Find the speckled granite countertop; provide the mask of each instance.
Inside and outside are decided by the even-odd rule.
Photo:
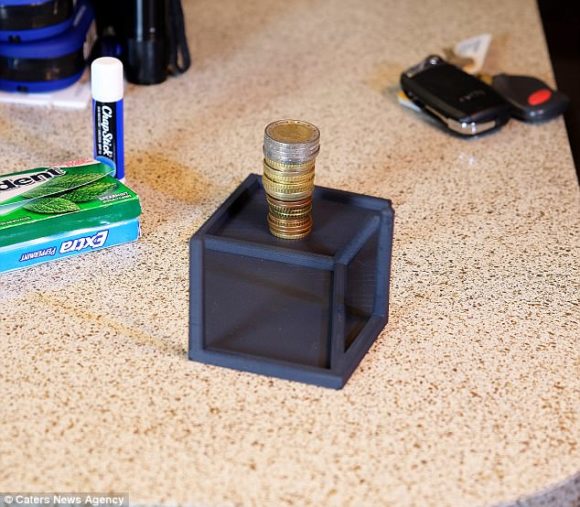
[[[126,152],[128,180],[142,198],[144,236],[139,243],[0,276],[0,491],[128,491],[134,501],[202,506],[470,506],[507,505],[529,495],[526,505],[573,505],[579,499],[579,380],[580,196],[562,120],[534,126],[513,121],[498,133],[470,141],[452,137],[397,104],[391,89],[404,67],[465,37],[490,30],[495,37],[487,70],[534,74],[554,83],[537,10],[532,0],[375,1],[347,0],[281,2],[192,0],[185,3],[194,66],[187,75],[154,87],[128,87],[126,99]],[[188,239],[249,172],[261,172],[261,134],[268,121],[286,117],[304,118],[321,127],[322,149],[317,166],[318,184],[391,198],[397,211],[390,322],[342,392],[201,365],[186,360],[188,325]],[[7,172],[91,154],[90,113],[0,106],[0,171]]]

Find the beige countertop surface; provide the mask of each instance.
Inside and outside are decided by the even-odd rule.
[[[292,2],[190,0],[184,3],[194,64],[187,74],[153,87],[128,86],[125,100],[127,180],[143,199],[143,238],[137,243],[0,276],[0,491],[127,491],[134,502],[202,506],[485,506],[513,504],[573,506],[580,502],[579,387],[580,197],[563,120],[530,126],[513,120],[496,134],[468,140],[450,136],[414,112],[399,106],[393,93],[401,70],[465,37],[489,31],[494,35],[487,71],[534,74],[554,84],[539,17],[533,0],[427,0],[423,1],[299,0]],[[250,172],[261,172],[261,143],[265,124],[286,117],[306,119],[321,127],[322,147],[317,164],[317,184],[393,199],[396,220],[389,323],[343,390],[338,391],[188,362],[188,239]],[[91,113],[1,105],[0,110],[0,173],[91,155]]]

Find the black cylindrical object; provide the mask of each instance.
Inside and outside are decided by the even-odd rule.
[[[168,9],[167,0],[132,0],[127,2],[128,11],[126,17],[127,23],[125,29],[126,50],[125,55],[125,70],[127,79],[131,82],[138,84],[156,84],[164,81],[167,76],[168,58],[167,31]]]

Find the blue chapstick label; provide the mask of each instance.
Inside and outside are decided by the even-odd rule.
[[[94,158],[109,165],[115,169],[115,175],[117,179],[124,179],[124,157],[123,134],[123,100],[109,103],[93,101],[94,137]]]

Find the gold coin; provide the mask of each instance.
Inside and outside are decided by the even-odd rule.
[[[312,230],[312,223],[311,223],[304,227],[298,228],[290,228],[278,227],[270,222],[268,222],[270,232],[274,235],[280,238],[285,239],[300,239],[305,237],[309,235]]]
[[[310,183],[314,183],[314,173],[309,174],[302,176],[287,176],[283,174],[277,173],[273,173],[264,168],[264,175],[271,181],[280,185],[307,185]]]
[[[298,221],[293,221],[281,220],[277,221],[276,219],[272,218],[272,215],[268,215],[268,222],[270,226],[280,230],[291,231],[298,231],[304,229],[306,229],[312,225],[312,217],[309,215],[306,219],[302,219]]]
[[[269,180],[264,186],[265,189],[268,184],[272,190],[277,191],[282,191],[285,193],[290,193],[297,192],[308,191],[312,192],[314,188],[314,181],[312,177],[310,179],[299,181],[281,181],[275,180],[268,175],[269,174],[264,173],[264,176]],[[276,185],[283,188],[275,188]]]
[[[267,178],[276,183],[284,185],[290,184],[293,185],[307,184],[313,181],[314,177],[314,172],[307,173],[303,175],[293,175],[282,173],[283,172],[269,170],[265,167],[263,173]]]
[[[270,207],[269,212],[272,216],[282,220],[296,219],[305,217],[310,215],[312,210],[311,206],[308,207],[295,209],[290,211],[282,210],[284,209]]]
[[[302,239],[310,235],[311,231],[311,230],[298,234],[290,234],[277,231],[274,231],[270,229],[270,233],[275,236],[281,239],[290,240],[297,240]]]
[[[293,232],[300,233],[311,228],[312,226],[312,220],[309,216],[309,220],[294,224],[295,223],[289,223],[287,224],[274,221],[271,216],[268,216],[268,223],[271,229],[286,233],[291,233]]]
[[[267,196],[267,204],[273,209],[275,209],[281,212],[290,212],[295,210],[297,211],[312,207],[312,197],[308,196],[307,198],[294,200],[282,200],[274,198],[266,194]]]
[[[268,207],[271,212],[277,215],[285,216],[298,215],[302,215],[310,213],[312,210],[312,205],[311,203],[298,206],[292,206],[293,202],[292,201],[288,201],[289,206],[285,206],[282,204],[278,204],[274,205],[269,203]],[[285,201],[276,201],[282,203]]]
[[[311,195],[312,191],[306,191],[308,192],[298,193],[282,193],[270,192],[271,196],[283,201],[285,200],[286,201],[291,202],[298,199],[302,199],[307,197]]]
[[[299,227],[312,224],[312,218],[310,214],[303,216],[294,217],[290,218],[284,217],[282,218],[271,213],[270,213],[268,217],[269,222],[278,227],[284,227],[288,228],[292,227]]]
[[[272,197],[278,199],[276,200],[291,202],[309,197],[313,194],[311,190],[303,192],[297,193],[299,192],[274,192],[276,191],[266,189],[267,193]]]
[[[270,179],[268,175],[263,175],[262,182],[263,180],[264,185],[267,185],[275,191],[284,193],[299,192],[310,190],[314,185],[314,175],[312,174],[307,180],[303,182],[291,183],[279,183]]]
[[[286,239],[295,239],[299,238],[304,237],[312,231],[312,227],[305,230],[299,231],[293,231],[289,232],[287,231],[270,228],[270,232],[276,236]]]
[[[313,143],[319,141],[320,133],[318,128],[308,122],[297,120],[282,120],[271,123],[266,127],[265,132],[269,138],[276,142],[286,144],[298,144]]]
[[[282,208],[278,208],[270,207],[269,212],[274,216],[278,217],[282,219],[287,219],[303,217],[312,213],[312,207],[297,208],[288,210]]]
[[[312,206],[312,195],[302,199],[298,199],[291,201],[286,201],[277,199],[267,194],[266,195],[266,199],[268,203],[273,206],[278,206],[286,208],[298,208],[304,206]]]
[[[314,184],[313,177],[311,180],[304,183],[290,184],[291,183],[284,184],[278,183],[268,178],[265,174],[262,179],[263,185],[266,192],[274,196],[274,194],[281,194],[285,196],[289,194],[299,194],[312,192],[314,188]]]
[[[275,161],[265,158],[263,163],[271,168],[286,172],[304,172],[310,170],[314,170],[315,164],[315,159],[304,163],[297,164],[293,164],[283,163]]]

